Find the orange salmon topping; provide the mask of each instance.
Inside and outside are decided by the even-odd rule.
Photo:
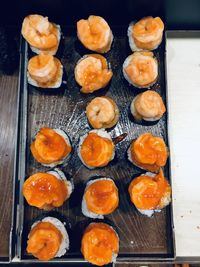
[[[118,195],[118,191],[113,181],[111,180],[97,180],[97,181],[88,186],[84,195],[86,202],[88,210],[94,213],[104,215],[112,213],[117,207],[119,202]]]
[[[93,264],[100,266],[110,263],[112,261],[112,257],[114,253],[117,254],[119,250],[119,239],[117,235],[113,229],[108,225],[104,223],[93,223],[89,225],[85,231],[82,239],[81,248],[82,253],[87,261]]]
[[[35,226],[33,227],[29,234],[29,238],[27,242],[27,252],[32,254],[32,255],[40,260],[45,261],[49,260],[55,257],[60,247],[63,237],[61,233],[52,223],[46,222],[40,222]]]
[[[66,198],[67,198],[68,192],[67,186],[65,182],[59,179],[53,175],[48,173],[36,173],[28,178],[25,182],[23,186],[23,194],[27,201],[29,205],[37,207],[41,209],[51,209],[54,207],[58,207],[62,206]]]
[[[164,176],[162,169],[160,169],[160,172],[155,177],[151,177],[147,175],[140,176],[136,178],[130,183],[128,191],[129,191],[130,196],[131,200],[135,206],[139,209],[153,209],[162,208],[162,197],[166,195],[166,193],[171,193],[171,188],[168,182]]]
[[[93,133],[89,133],[82,143],[80,152],[81,156],[87,166],[92,167],[101,167],[105,166],[111,161],[113,154],[114,149],[114,145],[112,141],[107,138],[102,137],[97,134],[92,132]]]
[[[41,128],[39,132],[37,134],[35,140],[31,145],[31,151],[33,155],[34,158],[39,162],[45,164],[49,164],[62,160],[67,156],[68,156],[71,151],[71,146],[66,143],[63,137],[50,128]]]

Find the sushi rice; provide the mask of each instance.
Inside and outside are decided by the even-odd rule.
[[[81,161],[86,167],[90,169],[94,169],[96,167],[91,167],[86,164],[83,159],[81,155],[81,147],[83,142],[90,132],[91,133],[95,133],[99,136],[105,138],[106,138],[112,141],[112,139],[110,135],[107,131],[104,130],[106,129],[95,129],[90,131],[84,135],[80,137],[79,145],[78,146],[78,155]],[[115,153],[115,149],[113,149],[113,153],[112,157],[110,161],[114,159]]]
[[[102,177],[102,178],[95,179],[88,182],[87,182],[83,197],[82,202],[82,212],[84,216],[95,219],[104,219],[104,215],[94,213],[89,210],[88,209],[85,198],[85,192],[86,192],[88,187],[92,184],[98,181],[103,180],[109,180],[113,182],[114,183],[112,179],[106,177]]]
[[[69,249],[69,237],[66,229],[63,223],[59,220],[57,218],[48,216],[43,219],[40,220],[36,222],[32,225],[31,230],[39,223],[42,222],[48,222],[54,225],[61,233],[63,237],[62,241],[60,245],[60,247],[55,257],[60,257],[64,255]]]

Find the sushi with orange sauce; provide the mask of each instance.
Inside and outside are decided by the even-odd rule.
[[[106,58],[101,55],[97,54],[88,54],[90,55],[86,55],[79,60],[76,65],[75,70],[75,79],[77,83],[81,86],[81,92],[86,94],[91,93],[107,86],[111,79],[113,74],[111,69],[106,59]]]
[[[168,156],[168,150],[166,145],[164,141],[161,137],[154,136],[150,133],[143,133],[135,140],[133,140],[128,150],[128,159],[129,159],[131,163],[140,168],[154,173],[155,172],[159,172],[160,168],[165,166]]]
[[[80,140],[78,148],[78,155],[83,164],[90,169],[92,169],[96,167],[103,167],[107,165],[111,161],[112,161],[115,155],[115,146],[109,133],[107,132],[103,129],[98,129],[100,130],[93,130],[89,132],[80,138]]]
[[[63,74],[63,67],[59,59],[56,58],[51,55],[47,54],[40,54],[31,58],[28,63],[28,68],[27,75],[29,84],[30,84],[37,87],[44,88],[57,88],[61,86]]]
[[[150,16],[149,17],[145,17],[135,23],[134,22],[130,23],[129,27],[128,28],[128,32],[129,44],[132,51],[150,50],[154,50],[159,46],[162,41],[163,34],[164,28],[164,24],[160,17],[156,17],[154,18]]]
[[[53,129],[45,127],[46,128],[41,128],[39,131],[36,135],[35,139],[32,143],[30,148],[33,156],[35,160],[42,164],[42,165],[50,167],[54,167],[63,163],[66,161],[72,149],[69,139],[67,135],[63,130],[59,129]]]
[[[118,190],[113,180],[109,178],[105,177],[102,177],[97,179],[91,180],[87,183],[83,197],[82,204],[82,213],[86,216],[92,218],[94,218],[103,219],[105,214],[106,215],[110,214],[118,207],[119,201]]]
[[[24,18],[22,26],[21,32],[26,41],[30,44],[31,50],[37,54],[43,53],[53,55],[55,55],[58,49],[60,40],[61,34],[60,26],[53,23],[49,22],[48,17],[42,17],[44,16],[33,14],[35,15],[28,15],[28,16]]]
[[[116,261],[117,256],[119,251],[119,238],[115,230],[109,225],[105,223],[90,223],[88,227],[85,230],[82,238],[81,245],[81,251],[84,257],[84,259],[93,264],[98,266],[102,266]]]
[[[111,30],[108,24],[102,17],[92,15],[87,18],[89,19],[82,19],[77,22],[77,35],[82,44],[88,49],[94,51],[101,53],[105,53],[109,51],[111,47],[113,39],[113,35]]]
[[[54,170],[46,172],[39,172],[32,175],[24,182],[23,187],[23,194],[27,202],[30,206],[34,206],[40,209],[49,210],[62,206],[65,201],[69,198],[73,190],[73,186],[72,182],[67,179],[64,173],[60,170],[56,168]]]
[[[28,236],[26,251],[30,254],[31,254],[38,259],[42,261],[48,261],[54,258],[63,256],[68,250],[69,248],[69,237],[66,229],[64,225],[61,221],[54,217],[46,217],[39,221],[36,221],[32,226]]]
[[[161,168],[158,174],[148,172],[132,180],[130,184],[128,189],[131,201],[135,206],[140,213],[149,217],[151,217],[154,213],[155,212],[159,212],[171,202],[171,187],[168,182],[164,176],[163,171]]]

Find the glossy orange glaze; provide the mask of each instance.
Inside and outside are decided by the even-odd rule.
[[[88,210],[94,213],[104,215],[112,213],[117,207],[119,202],[118,193],[118,191],[113,181],[111,180],[97,180],[97,181],[88,186],[86,190],[84,195],[86,203]]]
[[[134,164],[135,163],[139,166],[147,170],[154,171],[156,171],[161,167],[165,166],[167,159],[168,155],[168,151],[165,143],[163,139],[162,138],[153,136],[151,133],[145,133],[141,135],[136,139],[136,140],[132,142],[130,149],[131,151],[131,156]]]
[[[44,164],[48,164],[56,162],[61,160],[65,158],[71,151],[71,146],[67,145],[63,137],[50,128],[41,128],[39,132],[37,134],[35,140],[31,145],[31,151],[32,153],[34,158],[39,162]]]
[[[23,188],[23,194],[27,201],[29,205],[48,210],[53,208],[54,207],[58,207],[62,206],[68,195],[68,193],[67,184],[53,175],[48,173],[36,173],[28,178],[24,183]]]
[[[63,237],[61,233],[52,223],[46,222],[40,222],[35,226],[33,227],[29,234],[27,244],[27,249],[26,247],[27,252],[31,254],[38,259],[43,261],[47,261],[54,258],[56,255],[60,247]]]
[[[140,176],[136,178],[130,183],[128,191],[129,191],[130,196],[131,200],[135,206],[139,209],[157,209],[161,208],[160,204],[162,197],[171,192],[171,188],[169,184],[164,176],[162,169],[160,169],[160,172],[155,177],[151,177],[147,175]]]
[[[117,254],[119,250],[119,239],[117,235],[113,229],[108,225],[104,223],[91,223],[86,229],[82,238],[81,247],[81,251],[85,259],[89,262],[96,265],[101,266],[110,263],[112,260],[112,256],[114,253]]]
[[[105,166],[111,161],[113,154],[114,149],[114,145],[112,141],[106,138],[102,137],[97,134],[92,132],[93,133],[89,133],[82,143],[80,151],[82,159],[84,160],[85,164],[89,166],[90,167],[101,167]]]

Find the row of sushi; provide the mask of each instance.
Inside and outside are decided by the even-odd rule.
[[[58,48],[60,40],[60,26],[53,23],[49,22],[47,17],[43,17],[39,15],[29,15],[24,20],[22,27],[22,35],[30,45],[33,52],[40,54],[30,59],[28,65],[28,79],[29,83],[35,86],[43,88],[56,88],[60,87],[62,80],[63,67],[61,63],[57,58],[53,57]],[[158,77],[158,63],[154,55],[150,50],[154,50],[158,47],[162,40],[164,25],[162,21],[159,17],[146,17],[135,23],[130,23],[128,30],[129,43],[132,51],[137,51],[125,59],[123,66],[123,73],[126,80],[131,84],[139,88],[147,88],[154,84]],[[98,54],[89,54],[80,59],[77,63],[75,69],[75,78],[77,82],[81,87],[81,93],[91,93],[105,87],[109,82],[113,75],[112,71],[105,57]],[[113,34],[108,24],[102,17],[96,16],[90,16],[87,20],[81,20],[77,22],[77,35],[82,44],[87,48],[93,51],[101,53],[105,53],[110,50],[113,39]]]

